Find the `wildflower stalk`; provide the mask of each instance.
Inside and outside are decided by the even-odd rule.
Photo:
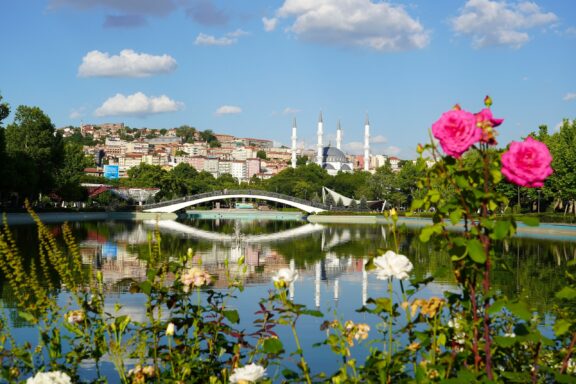
[[[576,332],[572,333],[572,338],[567,350],[567,352],[563,359],[562,363],[561,372],[563,375],[567,371],[571,355],[573,351],[576,344]]]

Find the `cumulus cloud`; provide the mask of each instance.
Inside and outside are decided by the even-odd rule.
[[[563,98],[564,101],[568,101],[575,100],[576,98],[576,93],[567,93]]]
[[[277,18],[269,18],[263,17],[262,20],[264,28],[265,31],[269,32],[275,30],[275,29],[277,25]]]
[[[536,3],[526,1],[515,3],[509,3],[505,1],[481,0],[469,0],[461,10],[460,14],[451,20],[453,30],[458,34],[472,37],[472,45],[476,48],[497,45],[508,46],[519,48],[529,41],[530,37],[527,31],[533,28],[551,25],[559,19],[553,12],[543,12]]]
[[[183,108],[183,103],[175,101],[164,95],[156,97],[150,97],[141,92],[126,96],[119,93],[114,96],[107,99],[93,114],[98,117],[125,115],[123,116],[129,116],[144,117],[148,115],[177,111]]]
[[[221,115],[238,114],[242,112],[242,110],[240,107],[236,106],[226,105],[222,105],[224,106],[219,107],[216,112],[216,115]]]
[[[410,16],[402,6],[392,4],[386,1],[358,0],[285,0],[283,5],[276,12],[277,18],[293,19],[293,24],[287,29],[303,40],[340,45],[364,47],[379,51],[397,51],[424,48],[429,42],[429,32],[425,30],[421,23]]]
[[[206,0],[202,0],[195,3],[195,4],[186,10],[187,16],[191,18],[196,22],[200,24],[209,26],[220,25],[224,25],[228,23],[229,18],[227,14],[221,9],[217,9],[211,1]]]
[[[115,11],[124,14],[135,14],[155,16],[164,16],[176,10],[179,6],[179,0],[92,0],[50,0],[48,7],[52,9],[63,7],[70,7],[81,10],[88,10],[98,8]]]
[[[236,44],[238,42],[238,38],[245,35],[248,35],[249,33],[240,29],[229,33],[222,37],[217,37],[210,35],[200,33],[197,37],[194,44],[199,45],[220,46],[224,46]]]
[[[114,28],[131,27],[137,27],[146,25],[147,23],[146,19],[141,15],[129,14],[124,15],[107,15],[104,23],[104,27]]]
[[[126,49],[121,51],[119,55],[112,56],[105,52],[101,52],[96,50],[90,52],[85,55],[78,71],[78,77],[146,77],[158,74],[167,73],[173,71],[177,66],[176,60],[168,55],[155,56],[143,53],[138,53],[130,49]]]

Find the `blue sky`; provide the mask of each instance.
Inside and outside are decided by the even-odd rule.
[[[471,113],[482,109],[484,95],[492,95],[494,116],[506,119],[500,130],[499,143],[517,140],[546,123],[552,130],[565,118],[576,119],[576,2],[571,0],[506,1],[476,0],[410,1],[326,0],[5,0],[0,15],[0,32],[3,37],[0,58],[0,93],[14,111],[18,105],[40,106],[57,127],[87,123],[123,122],[131,127],[170,128],[185,124],[241,137],[267,138],[289,146],[293,118],[297,118],[299,146],[314,147],[317,118],[322,111],[326,144],[334,139],[339,120],[344,133],[344,147],[348,153],[361,153],[365,114],[371,119],[372,152],[414,159],[416,143],[427,141],[429,126],[456,102]]]

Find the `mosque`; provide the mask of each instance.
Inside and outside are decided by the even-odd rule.
[[[336,175],[339,171],[352,173],[354,170],[354,164],[346,158],[346,154],[341,150],[342,132],[341,126],[339,122],[336,134],[336,148],[329,145],[324,148],[323,141],[323,120],[322,113],[320,113],[318,122],[317,135],[318,139],[317,146],[317,154],[315,162],[328,172],[329,175]],[[369,171],[370,157],[370,149],[369,144],[370,132],[370,125],[367,115],[365,120],[364,143],[364,171]],[[291,167],[296,169],[296,151],[297,133],[296,120],[294,119],[292,128]]]

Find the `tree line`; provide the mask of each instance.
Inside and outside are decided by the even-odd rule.
[[[10,114],[10,107],[0,96],[0,202],[6,205],[19,205],[26,198],[32,201],[57,198],[67,201],[84,201],[88,199],[86,190],[79,185],[83,182],[111,184],[120,187],[161,188],[155,200],[167,200],[183,196],[223,189],[260,189],[315,201],[321,200],[322,187],[327,187],[343,195],[358,200],[383,200],[398,208],[408,208],[412,200],[421,197],[425,192],[417,183],[426,166],[424,159],[401,161],[399,172],[394,170],[389,162],[372,173],[361,171],[330,176],[323,168],[300,157],[296,168],[287,168],[269,179],[262,179],[256,176],[247,181],[240,182],[227,173],[216,178],[206,171],[199,171],[188,164],[181,163],[169,171],[154,165],[142,164],[129,170],[127,179],[111,180],[84,175],[84,169],[94,165],[94,159],[83,154],[81,141],[76,137],[64,138],[55,128],[49,117],[38,107],[20,106],[16,109],[13,122],[4,127],[3,122]],[[550,134],[546,126],[541,127],[530,135],[547,144],[554,158],[552,165],[554,172],[542,189],[522,188],[503,182],[500,186],[510,201],[509,207],[501,207],[526,211],[541,211],[552,210],[576,214],[576,120],[563,120],[559,129]],[[196,131],[193,127],[183,126],[177,132],[188,141],[192,141]],[[217,146],[212,131],[205,131],[200,134]],[[476,161],[471,153],[466,161]]]

